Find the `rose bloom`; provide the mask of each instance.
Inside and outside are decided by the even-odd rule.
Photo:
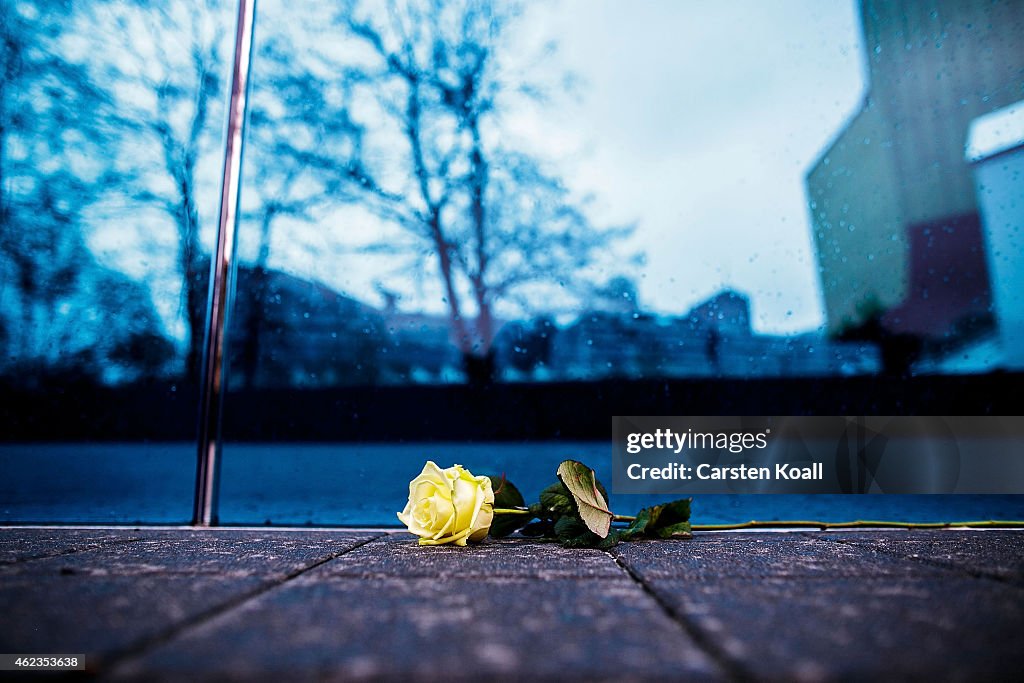
[[[490,479],[485,476],[476,476],[458,464],[443,470],[432,461],[428,461],[419,475],[410,483],[408,503],[398,517],[419,540],[420,545],[438,545],[452,543],[464,547],[468,541],[481,541],[486,537],[493,518],[494,495]]]

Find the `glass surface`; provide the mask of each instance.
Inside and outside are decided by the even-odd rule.
[[[556,481],[554,471],[561,459],[576,458],[594,467],[599,479],[608,484],[612,481],[610,445],[604,442],[469,443],[463,442],[364,444],[232,444],[224,463],[221,520],[225,524],[249,524],[373,526],[399,526],[396,514],[404,508],[409,494],[408,482],[419,473],[428,458],[445,467],[457,462],[471,468],[474,474],[507,475],[529,502],[536,501],[540,491]],[[694,524],[742,523],[751,520],[809,519],[842,522],[863,519],[932,522],[1024,518],[1024,495],[812,495],[695,495],[692,504]],[[665,495],[611,494],[609,500],[610,509],[621,514],[634,514],[643,507],[666,502]]]
[[[1018,208],[996,215],[985,202],[1007,207],[1013,182],[997,197],[981,169],[1007,178],[1004,156],[965,157],[972,123],[1024,97],[1024,7],[1019,3],[816,2],[642,3],[351,2],[329,7],[264,0],[259,7],[239,246],[240,265],[229,339],[232,351],[226,403],[222,519],[236,523],[395,523],[393,508],[426,457],[541,484],[565,456],[606,463],[611,414],[878,414],[1019,412],[1020,400],[1003,391],[1019,377],[1018,338],[1003,334],[1020,309],[1020,292],[992,286],[993,273],[1020,273],[1022,252],[993,251],[987,244],[1012,244],[1024,221]],[[812,508],[833,519],[850,517],[854,505],[911,518],[913,505],[834,501]],[[811,502],[721,501],[716,510],[789,510]]]
[[[1022,289],[1024,34],[1024,3],[889,0],[683,3],[402,1],[307,3],[262,0],[258,11],[238,242],[239,267],[230,317],[222,519],[234,522],[394,523],[390,502],[427,457],[540,481],[564,456],[607,461],[608,418],[614,414],[1021,414],[1024,359]],[[223,0],[193,2],[20,0],[0,4],[0,261],[1,519],[11,521],[185,521],[190,517],[199,359],[218,196],[236,3]]]
[[[442,463],[465,462],[481,473],[506,473],[530,500],[554,480],[553,469],[562,458],[577,457],[596,467],[601,480],[611,481],[609,446],[602,442],[482,443],[450,442],[427,444],[233,444],[224,463],[220,519],[223,524],[307,526],[311,525],[374,526],[399,524],[394,514],[405,506],[408,480],[421,471],[424,459],[433,458]],[[36,446],[6,445],[0,451],[0,522],[182,523],[187,520],[187,496],[195,473],[175,444],[75,444]],[[751,520],[806,519],[845,521],[856,519],[889,519],[926,522],[1024,518],[1024,495],[700,495],[693,502],[694,523],[733,523]],[[664,502],[662,496],[610,495],[611,508],[629,515],[646,505]]]
[[[186,521],[190,518],[195,459],[196,377],[203,334],[210,252],[218,207],[225,113],[235,12],[233,2],[159,3],[137,0],[70,3],[60,0],[22,0],[0,3],[0,378],[4,396],[2,440],[0,453],[3,469],[0,519],[8,521]],[[161,501],[158,512],[144,504],[151,496]]]
[[[1018,368],[1016,341],[999,330],[1020,318],[1020,293],[993,296],[992,277],[1018,273],[1021,254],[986,246],[1020,230],[1020,208],[1007,218],[984,207],[1013,200],[1010,184],[978,180],[986,168],[1013,174],[1001,158],[964,156],[972,123],[1021,99],[1020,3],[818,2],[694,4],[396,2],[307,7],[271,0],[261,4],[244,196],[247,212],[238,241],[242,260],[235,314],[234,389],[710,377],[737,378],[975,373]]]

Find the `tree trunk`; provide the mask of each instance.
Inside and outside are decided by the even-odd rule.
[[[480,388],[494,384],[496,369],[495,355],[493,349],[488,349],[484,355],[463,352],[462,356],[463,368],[469,386]]]
[[[483,156],[482,142],[479,130],[479,122],[476,116],[471,116],[468,121],[473,144],[470,156],[472,192],[471,212],[474,227],[477,264],[476,272],[469,275],[478,309],[476,331],[480,347],[493,360],[493,356],[490,352],[494,334],[489,292],[486,279],[489,260],[486,225],[485,196],[488,179],[488,168]]]
[[[200,271],[199,264],[193,262],[186,265],[185,274],[186,303],[188,323],[188,348],[186,358],[184,379],[187,384],[197,384],[201,382],[201,369],[205,331],[206,293],[201,285],[209,280],[203,277]]]
[[[179,181],[181,203],[176,212],[177,214],[180,244],[179,252],[180,266],[184,277],[185,303],[188,326],[188,348],[185,367],[185,382],[189,384],[201,382],[205,322],[210,270],[210,260],[201,258],[199,244],[199,227],[198,214],[192,191],[191,176],[186,173]]]

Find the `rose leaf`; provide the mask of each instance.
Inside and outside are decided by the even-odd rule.
[[[571,494],[576,504],[580,518],[587,528],[601,538],[606,538],[609,534],[613,515],[609,509],[605,498],[599,489],[594,471],[582,463],[571,460],[561,462],[557,470],[558,477]]]
[[[629,541],[634,539],[643,535],[646,528],[650,521],[650,508],[644,508],[637,514],[636,518],[627,529],[622,530],[621,535],[623,541]]]
[[[557,516],[575,514],[576,507],[571,494],[567,488],[560,482],[557,482],[549,486],[542,491],[539,498],[541,507],[545,514]]]
[[[568,515],[560,518],[554,525],[555,535],[564,548],[590,548],[607,549],[616,545],[619,540],[619,531],[613,531],[603,538],[592,532],[577,517]]]
[[[638,513],[637,520],[628,528],[627,532],[637,526],[637,532],[649,538],[691,538],[692,534],[689,520],[691,499],[681,499],[670,502],[645,508]],[[642,518],[646,520],[642,526],[638,525]]]
[[[525,506],[525,501],[518,488],[509,481],[503,477],[488,475],[492,485],[492,490],[494,493],[494,508],[512,508]]]
[[[494,508],[517,508],[525,506],[525,500],[517,488],[509,481],[503,478],[489,475],[494,493]],[[529,515],[499,514],[494,516],[489,532],[490,537],[499,538],[507,536],[524,526],[534,518]]]
[[[693,535],[690,522],[682,522],[675,524],[666,526],[659,528],[656,532],[659,538],[692,538]]]

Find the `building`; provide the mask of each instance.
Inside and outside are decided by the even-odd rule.
[[[992,303],[998,334],[993,347],[994,365],[1017,369],[1024,368],[1024,99],[1010,106],[979,118],[972,123],[966,156],[972,164],[981,213],[988,265],[992,286]],[[981,356],[987,349],[983,347],[974,350],[974,356]]]
[[[805,178],[829,333],[837,336],[868,327],[884,340],[901,337],[921,340],[921,348],[945,354],[992,331],[992,291],[973,176],[963,152],[971,120],[1020,99],[1024,81],[1024,2],[966,2],[962,0],[862,0],[860,10],[867,61],[868,89],[860,109],[816,161]]]
[[[642,311],[633,304],[616,308],[601,304],[564,328],[547,316],[526,322],[502,322],[494,344],[501,380],[513,381],[590,380],[614,378],[822,376],[874,372],[878,370],[878,350],[869,343],[837,342],[817,333],[795,336],[758,335],[751,328],[750,299],[738,291],[724,290],[680,316],[664,316]],[[239,267],[236,299],[230,323],[231,387],[317,387],[376,384],[455,383],[466,381],[447,316],[401,311],[389,304],[382,311],[318,283],[275,270],[264,270],[246,265]]]
[[[550,346],[550,360],[545,377],[553,379],[586,380],[613,377],[631,378],[714,377],[753,378],[757,377],[845,375],[878,372],[879,356],[877,346],[867,342],[842,342],[829,339],[819,333],[791,336],[759,335],[752,330],[749,297],[735,290],[725,290],[702,302],[681,316],[662,316],[638,311],[634,313],[601,311],[588,312],[566,327],[555,331]]]
[[[378,358],[384,383],[444,383],[463,381],[461,354],[452,339],[451,325],[447,316],[412,312],[402,312],[389,305],[382,314],[385,324],[385,341],[380,350]]]
[[[384,321],[379,311],[315,281],[303,279],[281,271],[240,265],[237,276],[235,301],[230,320],[230,383],[232,387],[314,387],[377,383],[380,378],[380,353],[386,342]]]

